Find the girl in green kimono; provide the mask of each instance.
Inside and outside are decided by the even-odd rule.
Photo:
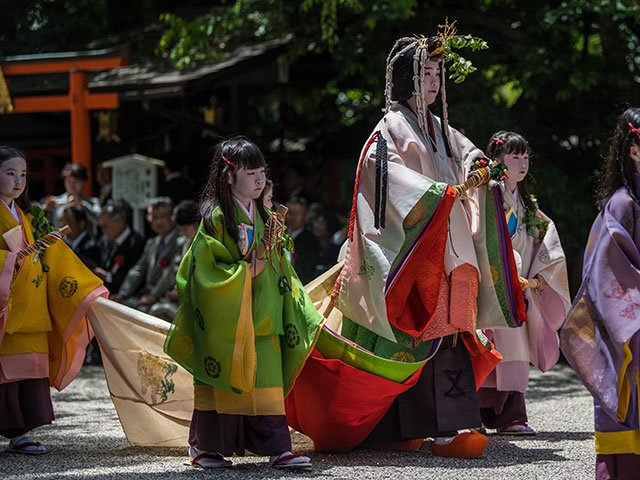
[[[324,319],[315,309],[283,251],[287,239],[281,229],[284,219],[264,208],[265,161],[257,146],[244,137],[234,137],[218,144],[212,161],[210,177],[201,199],[202,222],[191,246],[181,263],[177,277],[180,305],[165,344],[165,351],[194,375],[194,411],[190,428],[189,451],[192,466],[212,468],[232,465],[224,456],[244,454],[245,449],[259,455],[268,455],[272,466],[278,468],[311,468],[310,458],[290,453],[291,441],[284,409],[284,399],[313,347]],[[258,258],[257,249],[265,236],[270,240],[263,256]]]

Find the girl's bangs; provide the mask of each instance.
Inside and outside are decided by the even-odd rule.
[[[238,168],[244,168],[248,170],[257,169],[266,167],[266,163],[264,158],[262,154],[258,148],[252,145],[250,146],[245,146],[244,151],[239,154],[236,158],[238,158]]]
[[[529,147],[524,138],[519,135],[515,136],[511,135],[509,139],[505,141],[504,154],[512,154],[521,155],[529,152]]]

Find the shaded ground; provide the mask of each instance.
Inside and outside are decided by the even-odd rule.
[[[310,439],[298,433],[293,434],[294,452],[309,454],[314,464],[313,472],[282,474],[265,466],[266,458],[251,456],[234,459],[235,468],[219,471],[205,471],[185,466],[186,448],[145,448],[132,446],[125,438],[109,396],[101,367],[85,367],[78,378],[65,391],[52,393],[56,418],[54,424],[37,429],[31,436],[51,449],[49,454],[37,457],[0,453],[0,478],[31,480],[35,478],[58,479],[139,479],[244,478],[387,479],[538,479],[594,479],[593,408],[591,398],[572,371],[565,365],[559,365],[544,375],[532,369],[530,386],[526,396],[530,424],[539,434],[533,438],[490,435],[484,458],[463,460],[432,457],[427,441],[419,452],[405,453],[364,450],[343,454],[315,454]]]

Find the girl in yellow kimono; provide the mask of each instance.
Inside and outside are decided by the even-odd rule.
[[[86,347],[93,333],[84,314],[96,297],[109,295],[100,280],[92,274],[63,242],[56,242],[44,252],[18,260],[17,253],[47,232],[47,224],[42,211],[30,205],[27,196],[27,165],[23,154],[12,148],[0,146],[0,263],[0,435],[10,439],[7,451],[34,455],[46,453],[45,447],[26,438],[24,434],[39,426],[50,423],[54,419],[49,387],[54,386],[60,391],[73,380],[81,368]]]

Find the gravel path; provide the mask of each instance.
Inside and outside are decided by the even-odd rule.
[[[144,479],[259,478],[264,479],[287,478],[345,479],[515,479],[594,479],[593,408],[591,398],[570,368],[562,364],[543,375],[532,369],[530,386],[526,396],[530,423],[538,432],[537,436],[527,438],[490,435],[484,457],[477,459],[450,459],[432,456],[426,442],[419,452],[403,453],[362,450],[345,454],[315,454],[310,439],[298,433],[293,434],[294,451],[311,456],[315,467],[312,472],[282,474],[267,467],[264,457],[249,456],[234,459],[235,468],[215,471],[205,471],[185,466],[186,448],[145,448],[132,446],[125,438],[109,396],[102,367],[86,366],[78,377],[64,392],[52,394],[56,419],[53,425],[40,427],[31,436],[48,447],[51,453],[37,457],[0,453],[0,478],[23,479]]]

